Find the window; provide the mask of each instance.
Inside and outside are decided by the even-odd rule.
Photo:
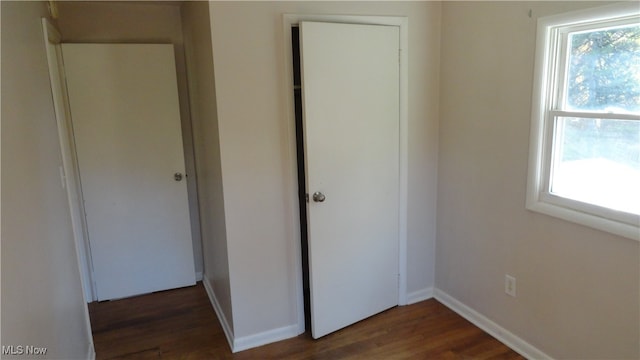
[[[632,2],[541,18],[538,21],[538,32],[531,134],[531,147],[527,203],[529,209],[631,238],[640,240],[640,9],[637,3]]]

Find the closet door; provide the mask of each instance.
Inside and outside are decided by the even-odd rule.
[[[398,304],[399,194],[399,27],[309,22],[301,22],[300,37],[302,72],[303,117],[307,191],[310,200],[307,204],[312,336],[317,338],[368,317]]]

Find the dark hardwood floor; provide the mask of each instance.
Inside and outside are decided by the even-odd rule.
[[[523,359],[518,354],[441,304],[433,299],[408,306],[396,307],[318,340],[313,340],[307,333],[292,339],[232,354],[202,284],[198,282],[196,286],[146,295],[120,300],[89,304],[89,309],[97,359],[362,359]]]

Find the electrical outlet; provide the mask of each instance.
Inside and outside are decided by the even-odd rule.
[[[506,274],[505,277],[505,293],[513,297],[516,297],[516,278],[510,275]]]

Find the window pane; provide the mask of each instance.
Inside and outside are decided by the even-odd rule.
[[[569,34],[568,43],[569,47],[568,51],[569,55],[566,103],[565,110],[586,111],[601,111],[619,113],[640,113],[640,23],[628,26],[587,32]]]
[[[551,185],[551,192],[559,196],[635,214],[640,214],[640,121],[562,117],[558,117],[557,122]]]

